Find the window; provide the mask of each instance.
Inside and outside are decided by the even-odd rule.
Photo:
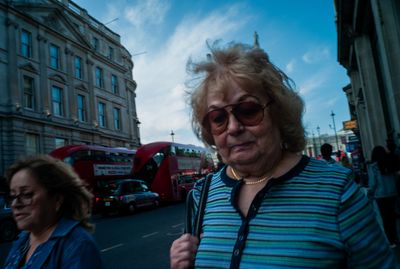
[[[116,75],[111,75],[111,88],[113,93],[116,94],[118,93],[118,79]]]
[[[25,108],[34,109],[35,101],[34,94],[35,96],[34,85],[34,79],[30,77],[26,76],[23,76],[23,82],[24,100],[23,99],[24,104],[23,105]]]
[[[99,47],[99,42],[98,38],[94,37],[92,39],[92,45],[95,51],[98,51]]]
[[[81,122],[85,122],[86,120],[86,111],[85,96],[81,95],[78,95],[77,98],[77,108],[78,120]]]
[[[25,30],[22,30],[21,33],[21,55],[25,57],[30,58],[32,57],[32,37],[31,33]]]
[[[120,130],[121,128],[121,123],[120,119],[121,117],[121,113],[119,108],[113,108],[114,124],[114,129],[116,130]]]
[[[114,59],[114,49],[111,47],[109,47],[109,51],[108,58],[112,60]]]
[[[102,88],[103,86],[103,70],[101,68],[97,67],[96,66],[95,75],[95,80],[96,78],[95,84],[97,87]]]
[[[67,140],[63,138],[55,138],[55,148],[63,147],[63,146],[67,145]]]
[[[50,47],[50,66],[54,68],[59,69],[60,65],[59,52],[59,47],[53,44],[51,44]]]
[[[63,94],[62,90],[60,87],[52,86],[52,99],[53,111],[54,115],[59,116],[63,116],[63,98],[62,94]]]
[[[100,102],[98,104],[98,116],[99,126],[102,127],[106,127],[106,105],[104,103]]]
[[[39,136],[35,134],[26,134],[26,139],[25,144],[26,154],[29,155],[35,155],[35,154],[39,153]]]
[[[82,58],[78,56],[76,56],[74,61],[75,71],[75,78],[82,79]]]

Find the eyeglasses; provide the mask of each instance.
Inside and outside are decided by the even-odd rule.
[[[272,103],[271,101],[264,105],[259,104],[255,102],[250,101],[246,101],[233,104],[227,105],[220,108],[214,109],[208,112],[205,116],[202,122],[203,127],[210,133],[216,135],[223,133],[226,129],[228,125],[229,119],[229,112],[233,114],[240,123],[245,126],[256,126],[263,120],[264,116],[264,109],[268,107]],[[227,109],[230,108],[230,110]]]
[[[21,193],[17,195],[9,195],[8,198],[9,205],[10,205],[15,201],[21,205],[26,206],[31,205],[32,203],[34,192],[28,192],[26,193]]]

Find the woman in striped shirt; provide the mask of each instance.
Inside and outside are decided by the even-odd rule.
[[[196,134],[208,145],[215,148],[226,165],[213,175],[209,188],[200,238],[187,233],[174,241],[170,249],[171,268],[264,268],[394,268],[394,256],[377,222],[372,208],[367,199],[350,178],[351,170],[338,166],[329,166],[325,163],[300,155],[305,145],[304,130],[301,119],[304,105],[298,94],[293,90],[291,81],[284,73],[271,63],[268,56],[262,49],[239,44],[230,44],[223,49],[217,44],[211,47],[211,53],[203,63],[189,63],[189,70],[203,78],[191,94],[192,122]],[[204,180],[196,184],[193,194],[195,212],[197,207]]]

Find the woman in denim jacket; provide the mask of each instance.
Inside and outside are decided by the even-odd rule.
[[[6,175],[10,188],[10,204],[19,229],[23,230],[20,235],[18,240],[14,242],[6,261],[4,269],[23,268],[81,268],[94,269],[103,268],[99,251],[91,235],[87,232],[94,228],[89,222],[92,196],[85,188],[80,178],[73,172],[71,167],[61,161],[48,156],[36,156],[18,162],[9,168]]]

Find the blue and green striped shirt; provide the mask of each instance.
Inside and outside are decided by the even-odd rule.
[[[272,180],[255,197],[246,217],[239,213],[237,199],[242,182],[231,179],[226,174],[226,167],[212,177],[202,228],[203,234],[194,263],[196,268],[247,268],[251,269],[266,268],[395,268],[394,256],[376,219],[373,209],[368,200],[355,183],[349,179],[351,173],[348,169],[337,166],[330,166],[323,162],[303,156],[301,160],[296,166],[283,176]],[[202,185],[201,181],[196,184],[194,194],[195,206],[197,205]]]

